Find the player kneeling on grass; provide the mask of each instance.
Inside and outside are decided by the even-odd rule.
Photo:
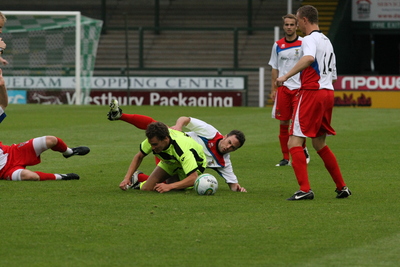
[[[90,151],[89,147],[82,146],[73,148],[69,148],[60,138],[53,136],[44,136],[42,137],[35,138],[19,144],[14,144],[10,146],[4,145],[0,142],[0,179],[16,181],[31,181],[54,180],[77,180],[81,177],[75,173],[61,174],[44,173],[42,172],[26,170],[26,166],[32,166],[41,163],[40,154],[49,149],[59,152],[66,158],[76,155],[87,155]]]
[[[140,190],[151,191],[156,191],[160,193],[192,187],[198,176],[203,173],[207,165],[206,157],[203,151],[202,146],[182,132],[171,129],[161,122],[153,122],[148,125],[146,131],[146,138],[140,145],[140,151],[134,157],[122,182],[119,187],[124,191],[132,185],[131,178],[133,174],[138,168],[145,157],[152,152],[160,161],[155,168],[146,181],[140,185]],[[179,181],[172,181],[169,179],[179,177]]]
[[[244,145],[245,139],[244,133],[238,130],[233,130],[224,136],[213,126],[201,120],[195,118],[182,116],[182,117],[178,118],[175,125],[169,128],[180,131],[186,128],[190,131],[184,133],[193,138],[196,142],[202,146],[204,154],[206,155],[207,161],[207,167],[216,171],[225,181],[232,191],[241,192],[247,192],[247,190],[238,183],[238,179],[233,170],[233,167],[230,158],[230,152],[234,152]],[[153,118],[143,115],[122,113],[122,110],[119,106],[117,100],[113,99],[110,104],[110,110],[107,115],[107,118],[111,121],[121,120],[133,125],[140,129],[145,130],[150,123],[155,122]],[[133,184],[147,180],[148,176],[140,171],[136,171],[132,178],[132,184]],[[138,186],[135,185],[130,188],[138,189]]]

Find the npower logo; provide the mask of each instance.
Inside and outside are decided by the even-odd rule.
[[[400,90],[400,76],[339,76],[337,81],[334,85],[336,90]]]

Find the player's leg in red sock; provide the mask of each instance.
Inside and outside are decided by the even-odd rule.
[[[346,185],[343,179],[337,160],[335,156],[328,146],[326,145],[321,149],[317,152],[323,161],[325,165],[326,169],[327,169],[336,185],[337,189],[341,190]]]
[[[145,130],[150,123],[155,122],[157,121],[148,116],[137,114],[127,114],[123,113],[120,118],[120,120],[124,121],[133,125],[140,129],[141,129]]]
[[[147,180],[149,176],[149,175],[143,173],[139,173],[141,174],[138,174],[138,182],[142,182]]]
[[[54,151],[60,152],[62,153],[66,151],[68,147],[63,140],[57,137],[51,136],[46,136],[46,143],[48,148],[50,148]]]
[[[35,173],[39,175],[39,179],[40,181],[49,180],[56,180],[56,175],[51,173],[45,173],[36,171],[33,173]]]
[[[289,160],[289,151],[288,147],[289,133],[289,125],[282,125],[281,123],[280,127],[279,138],[281,149],[283,155],[283,159]]]
[[[56,180],[56,175],[54,174],[49,173],[45,173],[37,171],[34,172],[26,169],[20,169],[15,171],[14,171],[11,178],[12,178],[13,181],[37,181],[52,180]]]
[[[294,170],[296,178],[300,187],[301,192],[302,191],[307,192],[310,190],[310,186],[308,176],[307,166],[306,159],[303,149],[301,146],[298,146],[290,148],[290,154],[292,158],[292,166]]]

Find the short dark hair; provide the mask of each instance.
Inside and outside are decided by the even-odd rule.
[[[164,123],[160,122],[153,122],[148,125],[146,131],[146,137],[149,139],[153,139],[151,138],[157,137],[158,140],[163,140],[167,137],[169,137],[169,130],[167,126]]]
[[[236,136],[236,137],[238,140],[240,144],[240,148],[244,144],[246,139],[245,140],[245,136],[243,132],[239,130],[233,130],[226,135],[228,136]]]
[[[297,11],[297,12],[301,18],[306,17],[311,24],[318,24],[318,11],[314,6],[308,5],[304,5],[306,6],[301,6]]]

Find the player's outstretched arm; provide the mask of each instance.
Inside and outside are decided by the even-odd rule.
[[[145,156],[142,152],[138,152],[134,157],[123,180],[120,184],[119,186],[120,188],[121,189],[125,191],[127,189],[127,185],[132,185],[131,178],[134,172],[137,170],[140,165],[142,161]]]
[[[316,59],[312,56],[310,55],[306,55],[302,57],[301,58],[291,70],[284,75],[276,79],[276,86],[282,86],[284,82],[294,75],[298,73],[306,68],[312,64],[315,60]]]
[[[178,118],[174,126],[171,126],[170,128],[175,130],[182,131],[182,129],[183,127],[188,125],[190,121],[190,117],[187,117],[183,116],[179,118]]]

